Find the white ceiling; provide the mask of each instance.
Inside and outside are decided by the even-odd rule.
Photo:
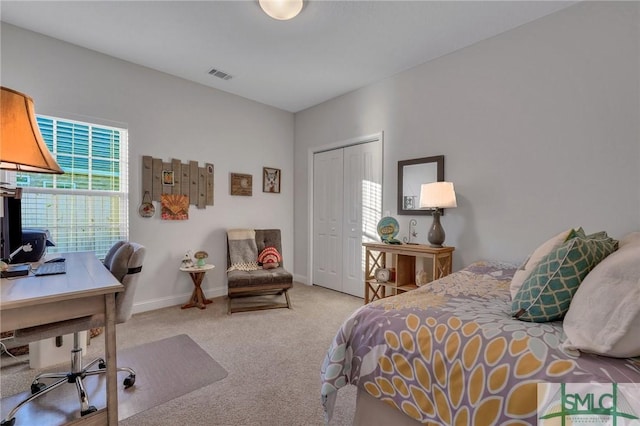
[[[236,1],[15,1],[1,0],[0,19],[5,22],[119,58],[289,111],[296,112],[397,73],[572,5],[575,1],[331,1],[306,0],[301,15],[290,21],[276,21],[262,12],[256,0]],[[207,74],[213,67],[234,76],[226,81]]]

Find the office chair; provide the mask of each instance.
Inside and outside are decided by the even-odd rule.
[[[1,422],[1,426],[13,426],[16,420],[15,416],[20,408],[39,397],[50,392],[66,383],[75,384],[81,404],[80,414],[82,416],[98,411],[95,406],[90,405],[83,381],[84,377],[106,373],[106,361],[100,357],[83,367],[82,360],[82,350],[79,339],[79,332],[104,326],[105,322],[104,314],[100,314],[23,329],[15,331],[15,338],[17,343],[35,341],[73,333],[74,344],[71,353],[71,368],[70,372],[50,373],[43,373],[36,376],[31,385],[31,395],[13,408]],[[105,258],[104,264],[124,287],[123,291],[116,294],[116,323],[123,323],[131,317],[132,313],[133,300],[146,250],[144,246],[134,243],[123,241],[119,241],[110,249]],[[116,370],[129,373],[123,382],[125,388],[133,386],[135,382],[135,371],[127,367],[120,367]],[[56,380],[47,386],[40,381],[44,379]],[[97,369],[91,368],[97,365]]]

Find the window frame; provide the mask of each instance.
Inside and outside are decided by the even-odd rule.
[[[52,120],[52,133],[43,134],[43,138],[51,152],[63,169],[67,172],[58,159],[58,155],[76,158],[86,162],[87,188],[78,189],[70,188],[57,188],[60,177],[66,175],[46,175],[53,183],[53,187],[24,186],[19,183],[24,176],[30,181],[42,182],[42,174],[16,172],[15,176],[16,182],[23,190],[23,207],[22,222],[23,228],[47,228],[51,231],[54,244],[57,238],[65,243],[60,246],[48,248],[52,253],[63,252],[86,251],[89,246],[101,259],[116,240],[129,240],[129,190],[128,129],[119,127],[47,115],[37,114],[37,119]],[[73,229],[83,228],[81,233],[64,231],[69,228],[69,224],[59,218],[62,213],[56,210],[55,219],[47,219],[44,224],[38,223],[38,217],[42,217],[38,197],[43,194],[52,196],[58,210],[59,204],[70,203],[74,205],[81,204],[91,206],[90,210],[96,213],[78,220],[81,216],[73,216]],[[86,139],[86,155],[73,153],[75,140],[72,136],[69,148],[73,154],[59,152],[58,148],[61,143],[61,137],[58,131],[60,124],[86,126],[88,135]],[[91,167],[97,161],[113,161],[112,170],[117,169],[112,179],[117,179],[118,190],[92,189],[99,178],[99,172]],[[96,140],[107,131],[118,135],[117,158],[94,155],[94,150],[100,142]],[[116,211],[115,227],[104,225],[104,216]],[[105,204],[109,206],[106,210],[97,211],[96,207]],[[81,169],[76,169],[76,175],[82,176]],[[109,149],[114,152],[112,141]],[[103,221],[95,220],[102,215]],[[115,228],[117,236],[113,237]]]

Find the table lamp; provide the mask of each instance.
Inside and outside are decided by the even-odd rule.
[[[421,185],[420,208],[433,209],[433,223],[428,233],[428,240],[432,247],[442,247],[445,239],[445,233],[440,223],[440,218],[443,208],[453,208],[457,207],[456,198],[453,183],[449,182],[435,182]]]
[[[36,120],[33,100],[26,95],[8,88],[1,87],[1,103],[2,107],[0,119],[0,169],[28,172],[49,173],[64,174],[49,151],[42,137]]]
[[[4,170],[28,172],[60,174],[64,173],[49,151],[39,129],[36,119],[33,100],[27,95],[5,87],[0,87],[1,96],[0,101],[0,169]],[[20,239],[22,235],[20,219],[21,217],[19,200],[22,194],[21,188],[11,188],[0,181],[0,199],[6,197],[0,205],[1,230],[0,235],[0,257],[10,258],[18,252],[11,253],[10,247],[18,245],[15,240],[10,244],[10,239]],[[12,216],[10,210],[5,208],[5,200],[15,199],[17,203]]]

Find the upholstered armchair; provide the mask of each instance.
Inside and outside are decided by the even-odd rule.
[[[253,230],[243,229],[241,230],[228,230],[227,235],[227,243],[228,313],[277,308],[291,308],[288,291],[292,286],[293,280],[292,275],[284,268],[281,256],[278,266],[266,270],[258,261],[259,255],[267,248],[274,247],[277,253],[282,253],[281,238],[281,233],[279,229],[259,229]],[[258,303],[248,305],[234,306],[233,300],[239,298],[270,295],[284,295],[285,301],[284,303],[264,298]]]

